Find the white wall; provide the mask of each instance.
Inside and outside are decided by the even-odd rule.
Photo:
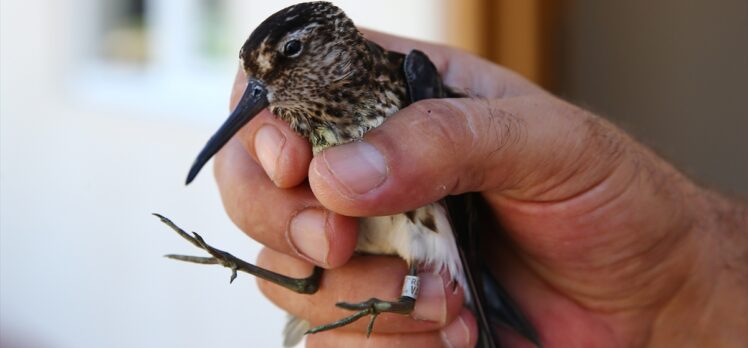
[[[227,113],[228,83],[210,85],[216,92],[203,98],[186,98],[167,88],[156,88],[150,102],[125,94],[107,99],[93,96],[95,91],[116,91],[124,84],[138,83],[110,75],[94,86],[79,74],[81,63],[79,50],[86,33],[75,29],[92,14],[85,7],[87,0],[9,0],[0,2],[0,340],[0,347],[19,341],[43,347],[278,347],[284,314],[260,296],[252,279],[243,275],[229,287],[227,269],[180,264],[160,257],[171,252],[192,253],[198,251],[151,217],[150,212],[162,212],[189,229],[202,232],[208,240],[252,261],[260,247],[240,232],[225,217],[209,170],[201,176],[187,189],[181,184],[195,153]],[[444,2],[421,1],[338,1],[357,22],[370,27],[437,41],[445,36],[439,25]],[[247,34],[265,16],[291,2],[237,1],[232,35],[238,48]],[[235,70],[226,68],[214,81],[229,81]],[[205,113],[199,120],[182,115],[189,109]],[[160,104],[160,98],[177,102]]]

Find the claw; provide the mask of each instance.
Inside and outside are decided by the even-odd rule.
[[[230,279],[230,284],[234,283],[233,282],[237,277],[237,267],[233,266],[235,267],[231,267],[232,273]]]
[[[172,254],[165,255],[165,257],[176,260],[200,264],[220,264],[220,261],[213,257],[204,257],[184,255]]]
[[[186,262],[202,264],[218,264],[231,269],[232,273],[230,279],[231,284],[237,277],[237,271],[244,272],[284,287],[298,293],[310,294],[315,293],[318,289],[322,274],[322,268],[316,267],[311,275],[305,278],[292,278],[259,267],[238,258],[229,253],[210,246],[198,233],[194,232],[191,235],[179,227],[167,218],[159,214],[155,213],[153,215],[157,217],[164,223],[186,240],[197,247],[204,250],[209,253],[212,257],[204,257],[170,254],[165,257]]]
[[[176,232],[182,237],[187,240],[194,245],[200,248],[202,248],[198,242],[191,236],[185,231],[172,222],[171,220],[157,213],[153,213],[154,216],[158,217],[161,221],[172,229]]]
[[[367,330],[366,337],[369,338],[373,329],[374,324],[375,320],[379,314],[377,313],[372,313],[370,321],[367,327]]]
[[[307,330],[305,334],[312,334],[333,329],[347,325],[356,321],[362,317],[369,314],[369,309],[366,309],[332,323],[327,324],[318,326]]]
[[[393,302],[389,301],[384,301],[376,298],[372,298],[366,301],[357,303],[340,302],[336,304],[337,307],[351,311],[360,310],[349,316],[335,322],[315,327],[307,331],[306,335],[329,330],[351,324],[367,314],[371,316],[370,321],[367,327],[367,339],[371,335],[375,321],[378,315],[384,313],[395,313],[407,315],[411,313],[415,304],[415,300],[408,297],[402,297],[397,301]]]

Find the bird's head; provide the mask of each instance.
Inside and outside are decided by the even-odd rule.
[[[359,123],[352,114],[362,114],[351,108],[357,105],[372,104],[371,93],[365,93],[375,79],[372,59],[367,41],[341,9],[327,2],[311,2],[293,5],[270,16],[255,29],[240,50],[240,62],[248,81],[246,89],[234,111],[208,142],[194,162],[187,179],[188,185],[209,159],[226,144],[233,135],[263,109],[267,107],[274,114],[288,122],[294,130],[311,141],[316,149],[351,140],[362,135]]]
[[[243,69],[248,78],[255,80],[262,84],[268,91],[267,97],[271,105],[290,102],[297,103],[302,92],[306,96],[318,97],[313,91],[337,83],[348,81],[353,75],[365,72],[362,65],[367,57],[365,39],[341,9],[327,2],[313,2],[297,4],[284,9],[272,15],[259,25],[242,46],[239,55]]]

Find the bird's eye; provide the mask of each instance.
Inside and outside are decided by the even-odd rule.
[[[283,52],[284,55],[289,57],[293,57],[299,54],[301,50],[302,46],[301,42],[298,40],[290,40],[285,44]]]

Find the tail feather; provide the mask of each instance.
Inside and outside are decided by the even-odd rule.
[[[302,341],[306,332],[310,329],[310,323],[307,321],[294,316],[289,314],[287,317],[287,321],[283,331],[283,338],[284,336],[283,347],[286,348],[290,348],[298,346]]]

